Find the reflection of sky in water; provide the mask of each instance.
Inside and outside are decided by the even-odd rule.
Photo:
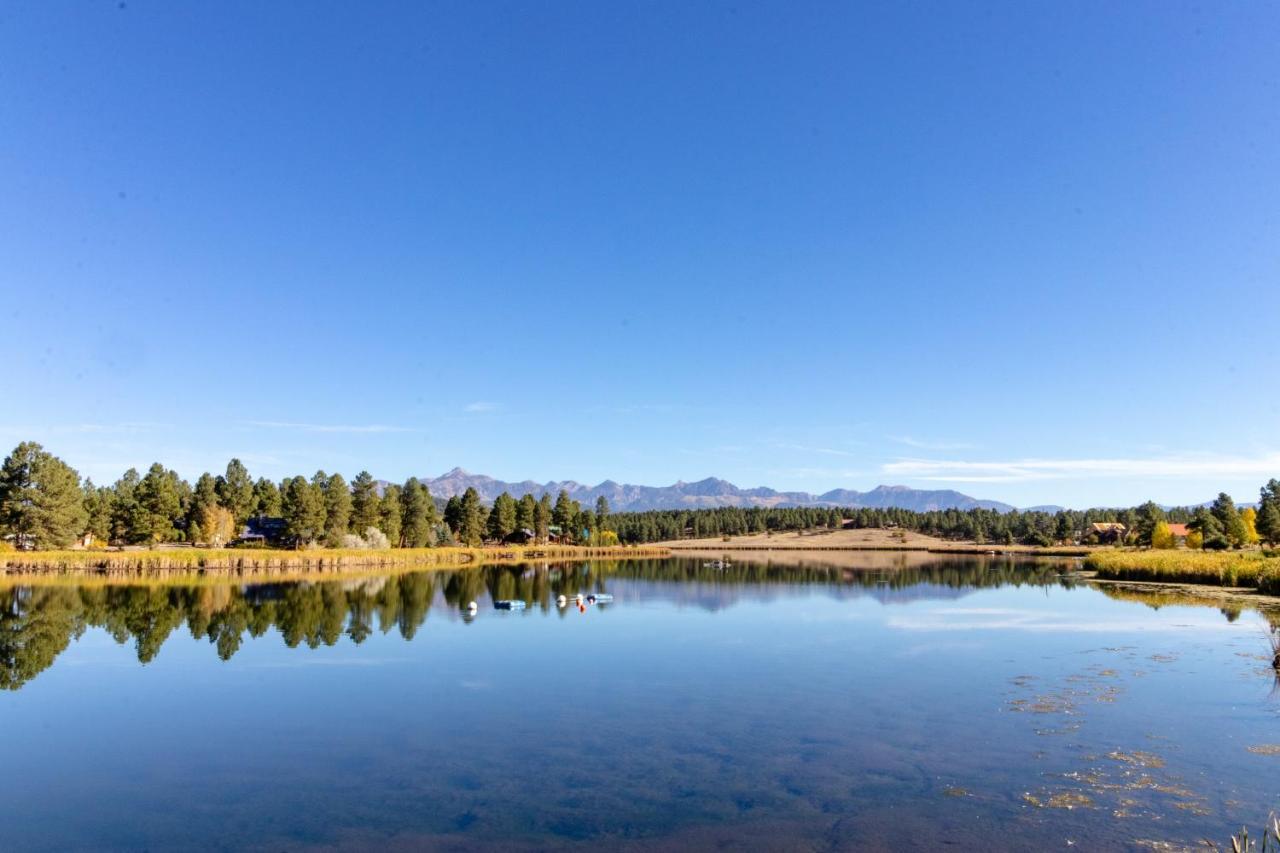
[[[732,598],[708,607],[705,590],[669,580],[616,579],[608,585],[618,602],[584,613],[481,611],[470,624],[440,602],[411,641],[375,630],[363,644],[287,648],[275,631],[245,643],[227,663],[179,627],[147,666],[100,629],[91,629],[20,691],[0,693],[7,768],[0,790],[8,817],[6,849],[369,846],[610,846],[893,847],[945,837],[964,846],[1120,846],[1141,838],[1193,844],[1263,820],[1280,792],[1280,757],[1253,755],[1247,746],[1280,741],[1280,702],[1270,699],[1262,621],[1248,611],[1235,623],[1208,607],[1152,607],[1109,598],[1095,589],[1027,586],[977,589],[855,590],[780,583],[734,587]]]

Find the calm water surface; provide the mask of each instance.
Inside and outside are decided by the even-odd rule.
[[[1257,612],[1083,586],[1066,575],[1072,564],[868,555],[864,565],[709,569],[692,560],[509,567],[306,584],[165,586],[0,586],[0,725],[5,745],[0,801],[4,850],[335,849],[898,849],[948,844],[971,849],[1150,849],[1155,841],[1189,846],[1262,821],[1280,802],[1280,757],[1256,748],[1280,743],[1280,701],[1272,692],[1265,619]],[[558,608],[557,593],[610,592],[611,605]],[[525,599],[524,611],[495,611],[494,599]]]

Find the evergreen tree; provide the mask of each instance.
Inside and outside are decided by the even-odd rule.
[[[402,520],[403,508],[401,502],[401,488],[394,484],[387,484],[379,504],[379,518],[378,527],[387,537],[392,547],[398,547],[401,543]]]
[[[1261,539],[1274,548],[1280,541],[1280,480],[1272,478],[1261,488],[1258,515],[1256,522],[1257,531]]]
[[[595,506],[595,518],[598,529],[602,531],[608,529],[608,519],[610,512],[610,506],[607,497],[601,494],[597,499]]]
[[[1280,502],[1273,501],[1263,506],[1258,516],[1256,523],[1257,531],[1260,539],[1266,542],[1268,546],[1275,547],[1280,541]]]
[[[251,515],[254,505],[254,491],[253,482],[246,468],[239,459],[233,458],[228,464],[224,475],[218,478],[217,485],[218,502],[232,514],[236,528],[239,529]]]
[[[274,481],[263,477],[255,482],[253,492],[253,516],[261,518],[269,518],[280,517],[282,510],[282,502],[281,493]]]
[[[135,511],[130,523],[129,540],[139,543],[154,544],[175,540],[177,533],[175,524],[182,516],[182,503],[179,492],[177,475],[156,462],[151,466],[134,491]]]
[[[13,535],[19,543],[35,548],[68,547],[86,528],[88,517],[84,504],[84,496],[77,473],[59,458],[47,452],[36,442],[24,442],[19,444],[0,466],[0,531]]]
[[[307,544],[318,540],[323,535],[326,517],[326,512],[323,492],[320,487],[300,476],[296,476],[286,482],[282,494],[282,516],[285,522],[288,535],[299,545]]]
[[[84,505],[87,516],[86,532],[91,533],[98,543],[105,544],[109,541],[111,534],[111,517],[113,498],[113,491],[108,487],[95,487],[91,480],[86,480],[84,487]]]
[[[137,512],[136,490],[141,478],[136,469],[130,467],[112,488],[113,495],[111,511],[111,531],[110,540],[115,541],[130,541],[130,535]]]
[[[206,472],[199,477],[195,485],[191,502],[187,515],[187,522],[188,542],[205,541],[203,537],[204,533],[201,521],[206,512],[221,505],[217,490],[217,480],[210,474]],[[193,528],[197,525],[201,526],[199,533],[200,538],[196,539],[197,531]]]
[[[1221,521],[1209,510],[1203,507],[1198,507],[1192,520],[1188,525],[1189,529],[1196,532],[1201,542],[1201,547],[1208,550],[1222,550],[1230,547],[1230,543],[1226,535]]]
[[[336,472],[327,479],[322,487],[325,501],[326,520],[325,525],[325,540],[330,547],[338,547],[349,530],[352,511],[352,495],[344,478]]]
[[[529,493],[525,493],[517,504],[517,529],[525,529],[531,531],[535,531],[536,525],[537,503],[536,499]]]
[[[435,505],[426,486],[415,477],[411,477],[406,481],[401,495],[402,513],[401,541],[403,547],[418,548],[428,547],[433,544],[432,533],[436,523]]]
[[[517,504],[511,495],[504,491],[496,498],[488,519],[487,534],[490,539],[501,542],[511,535],[517,528]]]
[[[553,512],[551,498],[545,491],[540,497],[535,508],[535,531],[537,542],[546,543],[549,539],[549,533]]]
[[[455,536],[459,534],[462,526],[462,506],[460,496],[455,495],[448,498],[444,509],[443,520],[446,527],[455,534]]]
[[[1210,508],[1212,515],[1219,521],[1228,542],[1232,547],[1239,547],[1245,544],[1248,538],[1248,532],[1240,516],[1234,500],[1227,493],[1220,493]],[[1206,534],[1206,548],[1210,539]]]
[[[1161,507],[1152,501],[1148,501],[1136,509],[1136,522],[1135,526],[1138,544],[1151,546],[1153,533],[1156,525],[1166,519],[1165,513]]]
[[[552,524],[559,527],[563,543],[573,541],[574,535],[573,526],[576,514],[567,490],[561,489],[558,495],[552,513]]]
[[[461,543],[469,547],[476,547],[483,543],[485,517],[479,494],[473,487],[468,487],[460,500],[460,527],[456,532]]]
[[[379,528],[381,520],[380,498],[377,493],[377,484],[369,472],[362,470],[352,482],[351,494],[352,505],[350,522],[352,531],[362,535],[369,527]]]

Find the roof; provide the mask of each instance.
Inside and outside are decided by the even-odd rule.
[[[1123,532],[1127,529],[1124,524],[1117,522],[1096,522],[1091,524],[1091,529],[1095,531],[1105,532],[1119,531]]]
[[[1171,533],[1175,536],[1179,536],[1183,537],[1187,536],[1189,532],[1187,524],[1177,523],[1169,523],[1168,527]]]

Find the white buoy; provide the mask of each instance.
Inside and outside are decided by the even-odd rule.
[[[475,601],[471,601],[467,606],[467,610],[472,613],[476,613],[478,609],[478,605]]]
[[[562,608],[567,605],[567,600],[566,596],[562,594],[558,596],[557,601],[557,605]]]

